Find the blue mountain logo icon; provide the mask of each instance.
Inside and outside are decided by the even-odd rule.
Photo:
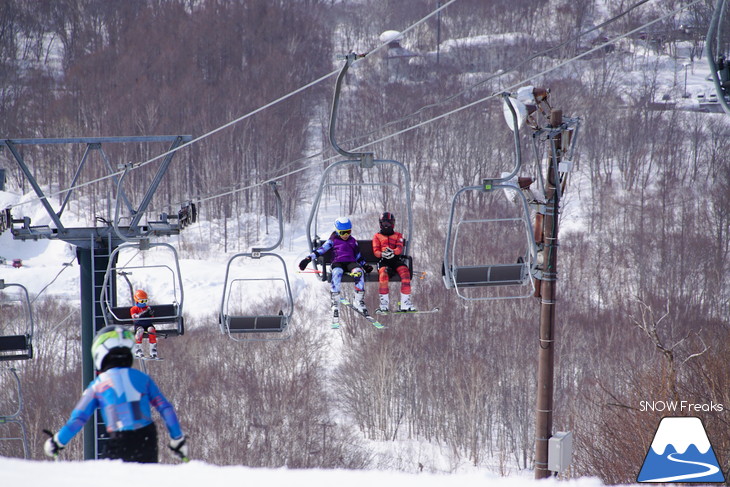
[[[636,481],[639,482],[664,483],[678,482],[687,483],[697,482],[710,483],[721,483],[726,480],[720,468],[714,451],[711,445],[701,419],[696,417],[666,417],[661,420]]]

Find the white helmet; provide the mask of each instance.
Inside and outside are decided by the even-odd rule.
[[[116,326],[107,326],[98,331],[94,339],[91,347],[91,351],[95,367],[97,371],[102,370],[104,360],[113,349],[122,349],[116,350],[114,356],[118,353],[131,356],[131,350],[134,344],[134,336],[131,330],[118,325]]]

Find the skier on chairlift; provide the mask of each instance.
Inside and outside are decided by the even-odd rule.
[[[304,270],[311,261],[316,259],[331,249],[334,254],[332,261],[331,291],[333,318],[339,318],[339,311],[341,280],[344,273],[347,272],[355,278],[355,297],[352,306],[366,316],[369,315],[364,299],[365,289],[364,273],[370,273],[373,269],[372,265],[367,264],[361,254],[357,240],[351,236],[352,224],[348,217],[340,217],[334,222],[335,230],[323,245],[316,249],[308,256],[299,263],[300,270]]]
[[[389,283],[390,273],[397,273],[401,280],[401,292],[398,312],[410,312],[417,311],[411,300],[411,294],[410,271],[407,265],[401,257],[404,249],[404,238],[403,234],[394,230],[396,217],[390,212],[384,212],[379,219],[380,231],[374,235],[372,242],[373,253],[379,260],[378,264],[380,304],[375,313],[389,313]]]
[[[145,335],[147,335],[150,349],[150,358],[154,359],[158,358],[156,329],[150,319],[154,316],[154,312],[148,304],[148,294],[142,289],[135,291],[134,296],[135,305],[130,308],[130,314],[133,320],[135,332],[135,338],[134,355],[139,358],[143,358],[142,342]]]

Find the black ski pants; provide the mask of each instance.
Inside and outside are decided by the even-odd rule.
[[[158,447],[156,427],[154,423],[150,424],[137,430],[112,432],[107,440],[100,442],[100,459],[120,459],[126,462],[149,463],[158,463]]]

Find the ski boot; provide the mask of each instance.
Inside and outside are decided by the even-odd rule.
[[[375,310],[376,314],[387,314],[389,311],[389,295],[387,294],[381,294],[379,295],[380,299],[380,304],[378,308]]]
[[[364,299],[364,291],[355,291],[354,299],[353,304],[353,308],[360,312],[365,316],[370,316],[366,306]]]
[[[154,344],[150,344],[150,358],[154,359],[158,359],[157,345],[156,343],[152,343]]]
[[[133,348],[133,353],[135,357],[140,358],[144,357],[144,355],[141,344],[140,343],[136,343]]]
[[[332,317],[332,321],[331,328],[335,329],[339,328],[339,316],[340,292],[331,292],[331,303]]]
[[[400,307],[399,312],[413,312],[418,310],[412,305],[411,298],[410,294],[405,294],[401,293]]]

